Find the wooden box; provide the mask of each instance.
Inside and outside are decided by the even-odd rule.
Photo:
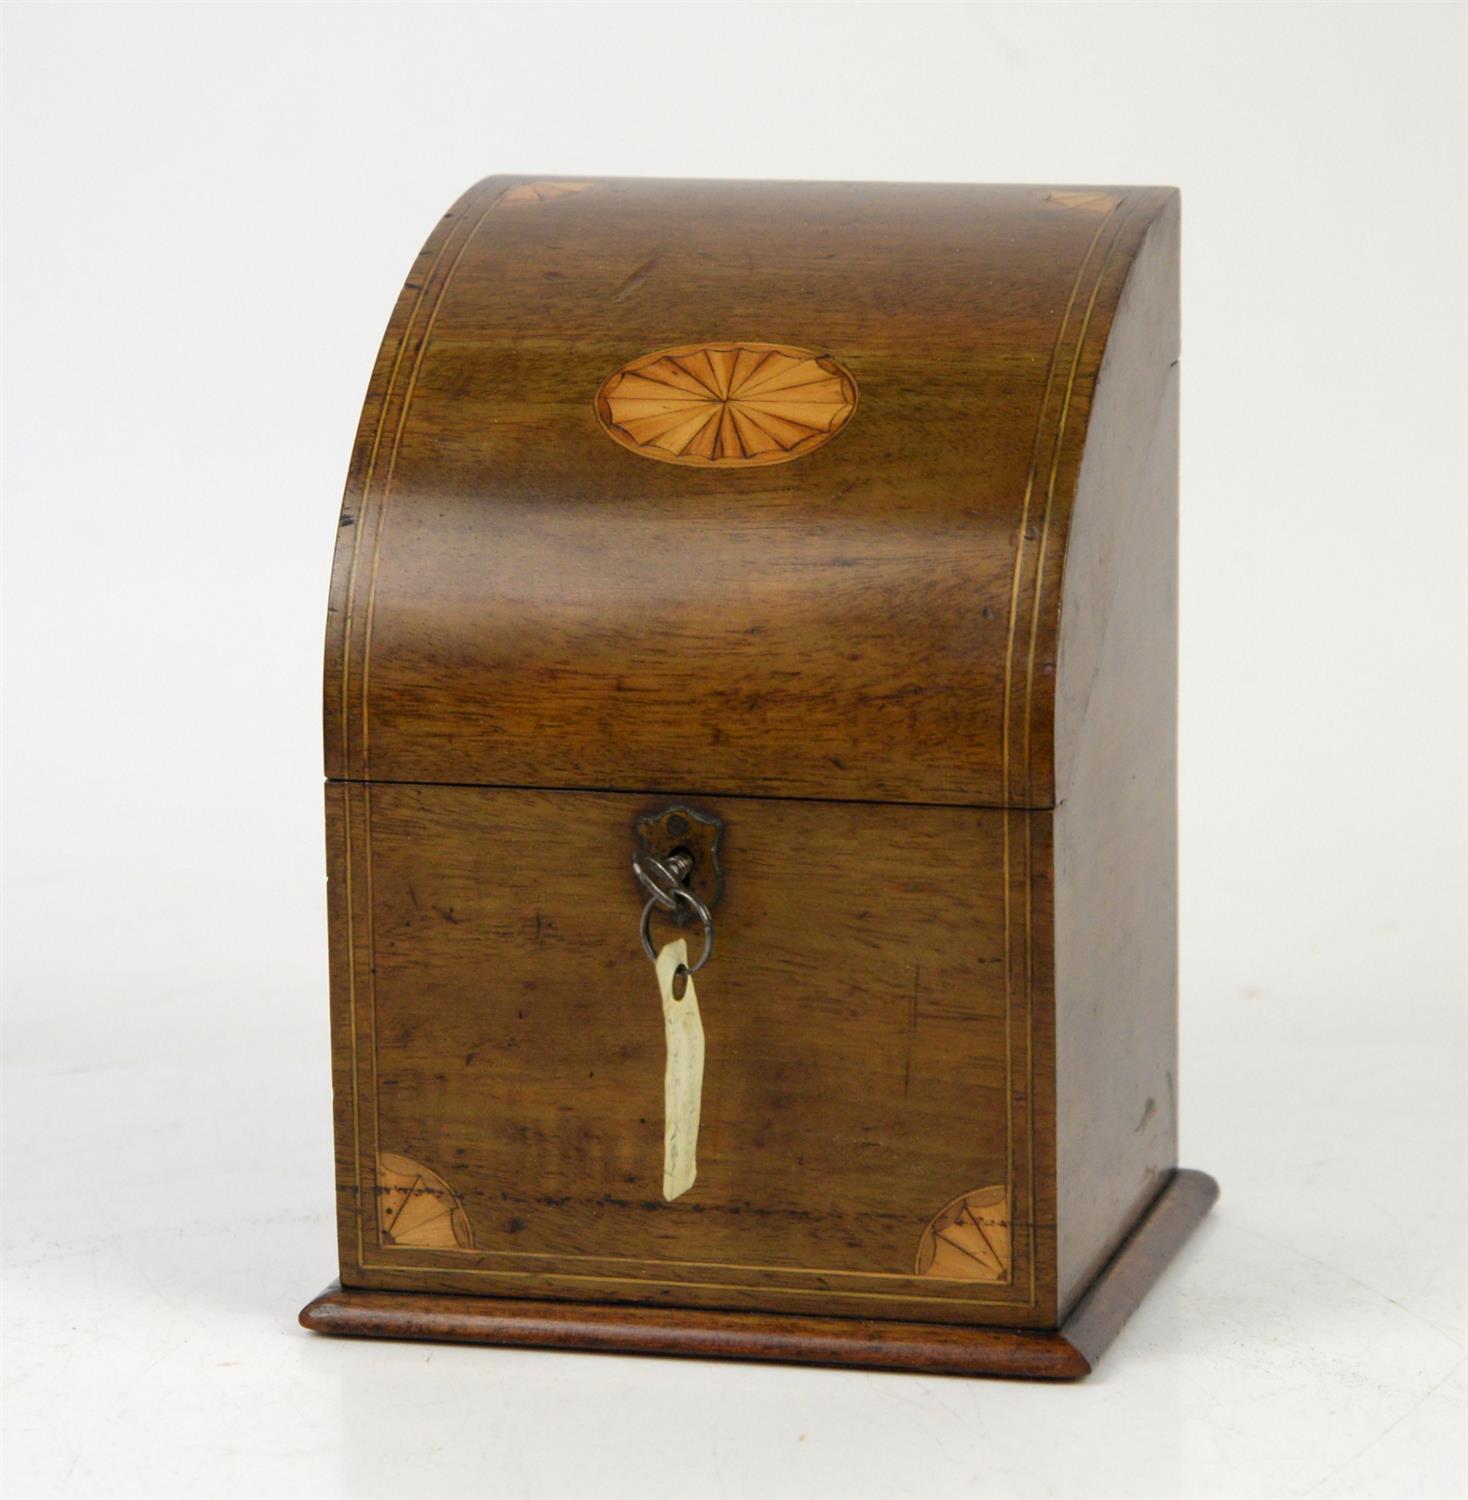
[[[432,233],[399,299],[371,379],[341,515],[326,654],[325,722],[340,1281],[301,1315],[321,1330],[1062,1376],[1084,1373],[1217,1190],[1176,1165],[1176,666],[1177,196],[1172,190],[493,178],[469,190]],[[685,882],[711,912],[716,950],[695,981],[706,1045],[693,1187],[664,1196],[665,1029],[658,984],[638,934],[647,899],[630,866],[637,851],[687,851]],[[655,942],[677,934],[655,905]]]

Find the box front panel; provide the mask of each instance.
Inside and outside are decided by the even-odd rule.
[[[1049,1011],[1042,954],[1048,951],[1048,814],[737,798],[691,803],[723,821],[724,897],[715,910],[716,955],[695,981],[707,1045],[695,1184],[671,1203],[662,1197],[665,1030],[656,979],[637,937],[642,898],[630,871],[636,817],[668,806],[665,797],[333,782],[327,789],[332,869],[333,975],[342,1279],[347,1285],[1011,1324],[1048,1324],[1054,1315]]]

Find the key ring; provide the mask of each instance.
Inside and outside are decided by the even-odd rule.
[[[703,950],[696,964],[679,966],[689,975],[701,970],[712,955],[714,944],[713,919],[707,907],[693,892],[682,886],[673,886],[670,898],[660,891],[655,891],[643,908],[640,927],[641,944],[650,961],[657,963],[657,952],[652,944],[650,930],[652,913],[655,907],[671,911],[678,900],[684,901],[702,923],[704,935]]]
[[[641,851],[632,859],[632,870],[638,881],[649,894],[655,904],[665,911],[674,911],[677,896],[686,891],[682,884],[682,875],[661,859],[645,851]],[[648,868],[664,883],[660,885],[648,874]]]

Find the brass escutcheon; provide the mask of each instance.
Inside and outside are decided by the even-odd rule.
[[[666,864],[682,854],[689,860],[685,872],[683,859],[674,863],[685,885],[706,909],[712,910],[722,898],[724,883],[719,853],[723,824],[717,817],[699,812],[683,804],[678,804],[636,818],[634,824],[637,852],[650,855]],[[666,912],[667,920],[682,928],[700,920],[695,909],[686,903],[680,902]]]

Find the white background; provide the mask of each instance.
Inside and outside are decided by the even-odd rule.
[[[6,12],[7,1011],[6,1132],[7,1493],[16,1496],[908,1496],[1436,1496],[1462,1493],[1463,157],[1463,10],[1449,4],[601,7],[13,5]],[[1221,1178],[1224,1201],[1089,1382],[1074,1387],[323,1340],[295,1328],[295,1309],[333,1274],[318,690],[327,575],[349,446],[379,334],[418,244],[462,187],[489,172],[1180,184],[1185,196],[1183,723],[1184,1158]]]

